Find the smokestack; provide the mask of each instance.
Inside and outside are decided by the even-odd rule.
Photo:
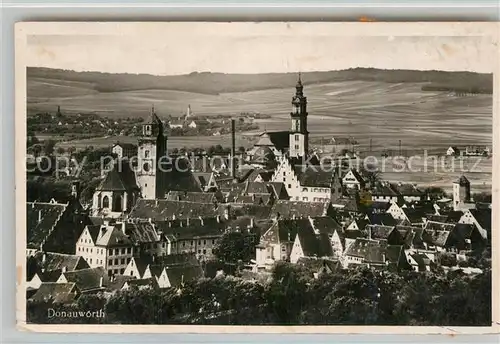
[[[231,177],[234,179],[236,176],[235,155],[236,150],[235,145],[235,120],[233,117],[231,120]]]

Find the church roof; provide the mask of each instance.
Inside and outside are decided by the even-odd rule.
[[[468,179],[463,175],[453,183],[458,184],[462,186],[466,186],[470,185],[470,183]]]
[[[135,174],[131,168],[127,160],[119,160],[114,162],[112,169],[107,173],[105,177],[96,189],[96,190],[101,191],[128,191],[138,189],[138,187],[136,183]]]
[[[259,140],[255,146],[274,146],[278,150],[283,152],[289,148],[289,135],[290,135],[289,131],[278,131],[274,132],[265,132],[261,135]]]

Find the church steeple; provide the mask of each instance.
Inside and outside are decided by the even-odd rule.
[[[303,86],[301,78],[301,73],[299,73],[295,94],[292,99],[292,110],[290,114],[292,127],[290,133],[289,151],[291,157],[303,157],[308,153],[308,148],[307,111],[307,99],[304,95],[303,90]]]

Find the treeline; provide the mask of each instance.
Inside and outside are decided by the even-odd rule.
[[[78,72],[67,70],[33,67],[27,67],[28,83],[30,78],[50,78],[52,83],[58,80],[85,82],[93,89],[100,92],[110,92],[153,89],[175,90],[208,94],[217,94],[227,92],[239,92],[288,87],[295,85],[298,76],[294,73],[240,74],[229,74],[205,72],[201,73],[195,72],[187,75],[165,76],[159,76],[144,74],[115,74],[95,72]],[[442,85],[452,85],[467,88],[471,85],[492,90],[493,81],[492,74],[484,74],[468,72],[423,71],[405,70],[384,70],[372,68],[354,68],[340,71],[331,71],[309,72],[303,73],[303,80],[308,84],[355,80],[387,82],[391,83],[410,82],[430,82]]]
[[[47,319],[47,309],[55,305],[28,303],[27,315],[30,322],[49,323],[68,322],[126,324],[202,324],[247,325],[411,325],[432,326],[491,326],[491,270],[487,269],[481,275],[469,276],[459,271],[445,273],[439,272],[418,273],[414,272],[395,273],[362,268],[325,273],[316,278],[304,266],[281,263],[274,268],[271,280],[266,282],[251,281],[231,276],[221,276],[188,284],[181,288],[171,288],[163,290],[136,290],[121,291],[108,295],[86,296],[73,306],[57,306],[58,310],[65,309],[105,310],[105,319],[80,318],[76,319]]]

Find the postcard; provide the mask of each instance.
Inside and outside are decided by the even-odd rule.
[[[495,151],[499,136],[498,119],[498,23],[163,22],[25,22],[16,24],[16,154],[17,316],[19,329],[44,332],[337,333],[497,333],[499,321],[498,298],[498,215],[498,162]]]

